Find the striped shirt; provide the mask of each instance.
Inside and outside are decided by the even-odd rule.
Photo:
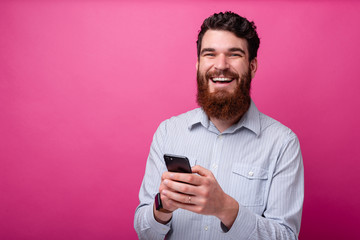
[[[297,239],[299,234],[304,194],[304,183],[302,158],[298,138],[291,130],[275,120],[259,112],[255,105],[252,101],[249,109],[239,122],[221,133],[216,128],[201,108],[196,109],[169,119],[161,123],[154,136],[146,166],[145,174],[139,193],[140,203],[135,212],[134,226],[140,239],[170,239],[194,239],[199,240],[248,239]],[[239,211],[237,217],[230,230],[225,229],[217,217],[201,215],[182,209],[175,210],[171,221],[165,225],[159,223],[154,219],[153,212],[154,197],[159,189],[162,172],[167,171],[163,158],[164,154],[186,155],[192,165],[199,165],[212,171],[223,191],[239,202]]]

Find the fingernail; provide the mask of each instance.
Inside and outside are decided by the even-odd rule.
[[[168,180],[166,180],[168,179],[164,180],[164,184],[167,185],[168,184]]]
[[[166,195],[167,193],[166,189],[165,191],[164,189],[162,192],[163,195]]]

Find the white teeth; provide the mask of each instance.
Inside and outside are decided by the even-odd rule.
[[[231,79],[229,78],[214,78],[211,80],[216,81],[231,81]]]

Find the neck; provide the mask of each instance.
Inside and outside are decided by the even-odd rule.
[[[243,115],[240,115],[236,117],[229,120],[223,120],[215,118],[210,117],[210,120],[220,132],[221,133],[223,132],[230,127],[235,124],[240,120]]]

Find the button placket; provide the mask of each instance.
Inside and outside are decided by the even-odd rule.
[[[210,166],[210,170],[211,170],[215,177],[217,177],[218,167],[218,165],[221,160],[221,154],[223,145],[224,137],[222,134],[219,134],[216,138],[215,144],[213,150],[213,157],[212,162]]]

